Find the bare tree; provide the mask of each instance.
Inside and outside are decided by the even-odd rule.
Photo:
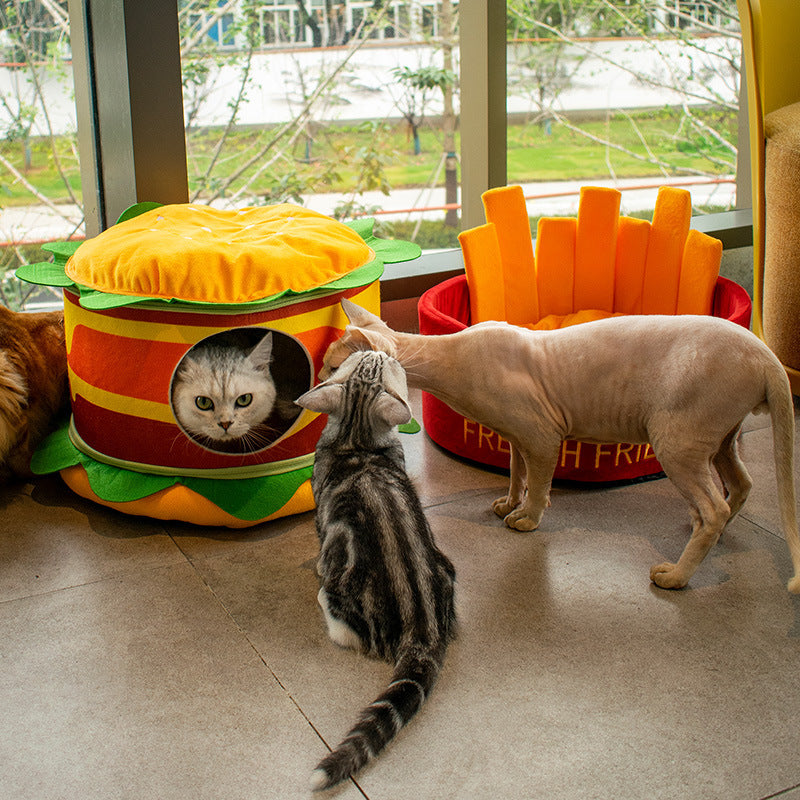
[[[635,4],[619,0],[508,0],[514,35],[523,42],[523,57],[515,60],[513,86],[517,90],[535,76],[531,98],[540,118],[551,119],[611,151],[620,152],[667,173],[715,174],[721,171],[736,172],[736,145],[721,126],[709,124],[706,112],[712,108],[730,116],[737,113],[741,46],[734,0],[705,0],[701,3],[684,3],[673,0],[643,0]],[[680,122],[671,135],[681,147],[695,149],[707,159],[708,169],[689,168],[656,157],[641,127],[625,108],[611,108],[607,111],[627,118],[642,147],[638,150],[588,130],[559,107],[560,96],[573,84],[580,69],[590,63],[625,71],[635,83],[672,97],[671,105],[680,111]],[[625,36],[631,41],[627,59],[619,48],[613,52],[602,46],[609,36]],[[697,9],[700,5],[709,12],[698,19]]]

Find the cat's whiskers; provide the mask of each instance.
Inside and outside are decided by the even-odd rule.
[[[256,452],[264,448],[276,440],[278,431],[274,427],[263,425],[254,426],[254,427],[247,431],[241,438],[246,450],[250,452]]]
[[[400,348],[398,354],[398,359],[402,365],[408,377],[412,379],[424,377],[419,368],[424,364],[425,360],[421,353],[423,347],[422,343],[416,341],[411,345],[407,344]]]

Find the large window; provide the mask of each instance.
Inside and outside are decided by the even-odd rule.
[[[739,74],[738,27],[733,0],[684,1],[508,0],[507,5],[476,0],[341,0],[195,0],[171,5],[157,0],[108,0],[92,20],[85,16],[94,6],[76,0],[11,0],[3,5],[0,77],[0,158],[5,196],[0,213],[6,301],[19,289],[11,277],[16,262],[43,258],[35,242],[95,232],[136,199],[191,200],[229,206],[290,201],[341,217],[373,215],[386,234],[415,239],[431,252],[411,272],[441,274],[460,269],[457,231],[483,222],[480,193],[494,184],[520,182],[537,204],[530,215],[573,213],[579,184],[603,180],[623,187],[681,180],[697,195],[699,209],[718,211],[750,201],[737,195],[736,115]],[[386,274],[389,294],[414,294],[429,281],[402,269]],[[38,215],[14,224],[22,212]]]

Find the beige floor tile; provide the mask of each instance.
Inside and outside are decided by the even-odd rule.
[[[460,631],[437,687],[421,714],[358,780],[369,798],[566,798],[755,797],[793,784],[798,774],[793,753],[800,739],[791,722],[800,709],[793,668],[800,654],[799,602],[783,590],[789,564],[782,542],[744,521],[737,521],[685,592],[664,592],[648,583],[649,566],[682,548],[687,530],[662,535],[660,525],[672,529],[675,507],[682,511],[682,500],[647,497],[652,483],[605,492],[564,491],[549,511],[550,524],[537,533],[512,534],[486,510],[487,491],[439,505],[429,511],[437,538],[457,567]],[[359,709],[385,686],[390,669],[328,643],[315,602],[316,580],[312,570],[317,547],[310,530],[299,524],[291,534],[264,542],[241,554],[204,559],[195,566],[284,686],[330,744],[343,735]]]
[[[287,694],[191,567],[185,564],[138,572],[76,588],[0,604],[0,718],[5,734],[0,745],[0,782],[3,798],[129,798],[250,800],[257,797],[306,798],[308,775],[322,743]],[[345,796],[359,796],[353,786]]]
[[[70,491],[57,476],[42,478],[35,486],[20,484],[0,488],[0,513],[2,517],[2,529],[0,533],[0,601],[49,592],[102,579],[147,565],[179,563],[185,559],[159,522],[126,516],[80,498]]]
[[[800,740],[791,723],[800,708],[794,673],[800,650],[798,619],[800,602],[782,589],[786,557],[780,544],[741,524],[711,559],[719,579],[709,586],[665,593],[647,582],[648,565],[663,555],[649,536],[603,530],[596,525],[520,536],[469,522],[470,509],[449,516],[445,506],[437,508],[433,527],[459,572],[460,637],[451,650],[444,674],[426,709],[390,751],[360,781],[370,797],[393,797],[404,786],[412,796],[446,798],[665,798],[669,797],[756,798],[797,783],[798,772],[793,753]]]

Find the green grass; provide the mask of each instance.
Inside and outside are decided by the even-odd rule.
[[[577,123],[583,131],[599,140],[609,140],[637,154],[639,158],[616,149],[605,146],[564,126],[554,124],[548,128],[540,124],[509,127],[507,164],[509,181],[515,183],[608,177],[613,174],[618,177],[643,177],[663,174],[653,160],[672,165],[673,172],[683,169],[694,169],[718,174],[735,170],[733,163],[725,166],[712,159],[732,161],[732,155],[723,148],[688,132],[675,112],[660,111],[650,114],[638,114],[629,118],[620,115],[610,121],[590,120]],[[707,111],[702,114],[703,121],[717,127],[731,142],[736,140],[736,115]]]
[[[53,154],[49,139],[44,137],[34,137],[28,142],[29,165],[26,165],[25,148],[21,141],[0,141],[0,154],[13,165],[26,181],[34,186],[38,192],[55,202],[70,202],[69,193],[65,185],[65,177],[78,198],[80,195],[80,171],[76,152],[68,138],[60,137],[56,139],[57,157]],[[2,165],[0,165],[0,207],[7,205],[23,205],[39,202],[24,183]]]
[[[379,125],[316,127],[311,140],[298,139],[292,152],[275,163],[248,186],[248,194],[260,195],[265,203],[303,192],[349,192],[378,188],[381,178],[392,188],[428,186],[440,163],[443,147],[441,132],[425,126],[421,132],[422,154],[414,155],[407,125],[400,123],[389,126]],[[661,176],[658,166],[608,148],[554,122],[549,129],[535,123],[508,126],[508,175],[510,183],[562,180],[591,180],[610,176],[631,177]],[[707,156],[733,158],[698,135],[688,135],[678,113],[667,110],[634,116],[582,121],[579,126],[594,137],[610,139],[643,156],[649,156],[641,138],[645,139],[653,157],[670,164],[674,171],[685,168],[715,173],[733,171],[733,166],[713,163]],[[26,169],[22,142],[0,142],[0,154],[14,165],[36,189],[56,203],[70,200],[50,149],[49,140],[41,138],[30,141],[30,166]],[[231,174],[268,143],[274,131],[267,127],[236,130],[223,148],[201,197],[220,184],[217,176]],[[199,177],[208,168],[220,131],[213,128],[188,132],[190,189],[203,185]],[[0,165],[0,206],[37,203],[32,193]],[[67,180],[79,196],[79,164],[70,139],[58,139],[59,158]],[[735,115],[708,110],[701,113],[703,121],[723,132],[729,141],[735,141]]]

